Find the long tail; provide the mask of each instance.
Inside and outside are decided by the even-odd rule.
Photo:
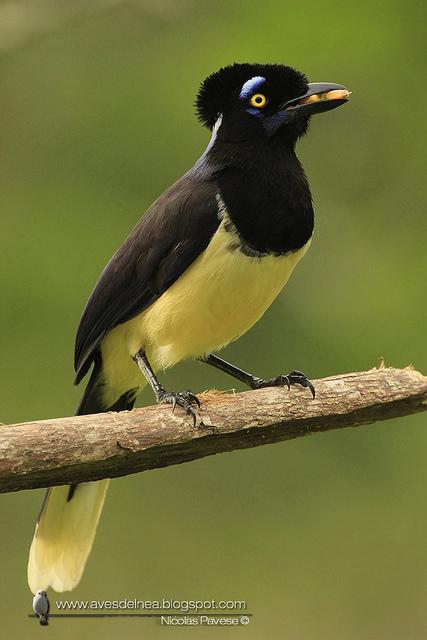
[[[28,569],[28,582],[31,590],[34,594],[39,590],[46,590],[49,586],[58,592],[72,590],[79,582],[92,546],[107,491],[109,479],[99,481],[54,487],[47,490],[36,525],[29,556]],[[102,400],[106,386],[102,381],[102,364],[99,357],[96,362],[86,389],[76,415],[131,409],[135,401],[136,390],[131,390],[120,397],[113,405],[105,406]]]

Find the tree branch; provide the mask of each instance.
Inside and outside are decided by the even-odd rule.
[[[272,388],[235,394],[228,394],[211,391],[199,395],[202,405],[199,415],[199,425],[193,429],[192,420],[178,408],[173,414],[170,406],[153,406],[129,411],[54,419],[11,425],[0,426],[0,492],[5,492],[115,477],[185,462],[213,454],[272,443],[323,431],[361,425],[427,410],[427,378],[412,368],[379,368],[364,372],[339,375],[315,381],[316,399],[312,400],[308,390],[299,388]]]

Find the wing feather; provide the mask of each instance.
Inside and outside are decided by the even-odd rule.
[[[170,287],[208,245],[219,224],[217,212],[216,189],[214,183],[197,181],[190,176],[185,176],[164,193],[148,210],[104,269],[84,309],[76,336],[75,355],[76,385],[82,379],[89,369],[99,345],[105,334],[117,325],[125,322],[142,312]]]

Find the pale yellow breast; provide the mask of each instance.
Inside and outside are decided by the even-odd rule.
[[[233,234],[225,230],[223,221],[207,248],[172,286],[149,308],[125,325],[127,347],[132,354],[144,346],[155,367],[168,367],[185,358],[199,356],[219,349],[246,332],[263,314],[284,286],[296,265],[308,249],[309,242],[297,252],[281,257],[249,257],[236,248]]]

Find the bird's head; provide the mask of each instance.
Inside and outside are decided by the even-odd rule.
[[[242,142],[267,141],[279,138],[293,143],[306,132],[311,115],[332,109],[343,104],[348,100],[350,93],[344,86],[330,83],[309,83],[304,74],[290,67],[277,64],[234,64],[223,68],[207,77],[199,89],[196,101],[196,109],[199,120],[210,129],[216,128],[222,140],[230,142]]]
[[[35,595],[42,596],[46,597],[46,591],[42,590],[38,590]]]

